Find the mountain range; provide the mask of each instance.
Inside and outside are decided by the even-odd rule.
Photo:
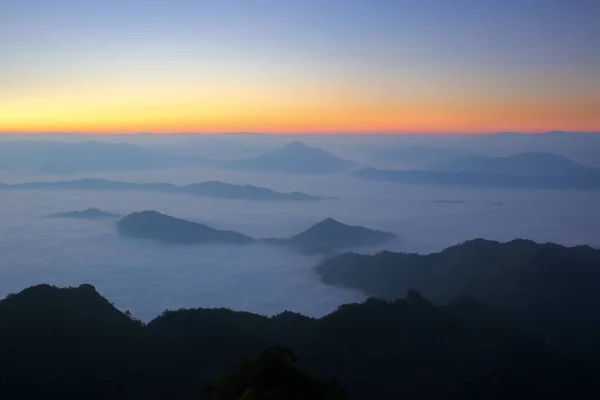
[[[392,233],[377,231],[358,226],[350,226],[328,218],[314,225],[308,229],[288,239],[254,239],[240,233],[215,229],[203,224],[176,218],[154,211],[144,211],[129,214],[117,222],[118,232],[125,236],[153,240],[170,244],[190,244],[219,243],[236,244],[263,243],[275,245],[285,245],[302,252],[311,253],[322,253],[359,247],[375,246],[384,244],[393,240],[396,236]]]
[[[82,180],[47,182],[32,182],[13,184],[0,184],[0,190],[101,190],[124,191],[144,191],[166,193],[179,193],[203,196],[215,198],[269,201],[284,201],[299,202],[332,199],[331,197],[322,197],[314,196],[300,192],[284,193],[274,191],[270,189],[249,185],[238,185],[215,181],[210,181],[179,186],[168,183],[136,183],[113,181],[101,179],[82,179]]]
[[[109,143],[98,141],[75,142],[39,141],[27,141],[17,140],[0,143],[0,170],[25,170],[37,173],[66,174],[70,173],[83,172],[130,170],[140,170],[194,166],[214,165],[215,161],[202,157],[182,157],[149,148],[142,147],[127,143]]]
[[[506,157],[480,157],[449,161],[433,165],[427,170],[385,170],[370,168],[365,168],[355,172],[354,175],[360,178],[372,180],[424,185],[441,185],[480,188],[567,189],[588,190],[600,190],[600,169],[588,167],[574,162],[566,158],[552,154],[538,153],[524,153]]]

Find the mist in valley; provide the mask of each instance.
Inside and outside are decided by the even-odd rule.
[[[370,254],[383,250],[424,253],[435,252],[469,239],[482,238],[503,241],[519,238],[570,245],[600,245],[600,191],[510,189],[481,189],[368,181],[347,173],[303,174],[231,170],[214,166],[188,166],[173,168],[99,170],[61,174],[8,170],[0,171],[0,183],[59,181],[93,178],[130,182],[157,182],[181,185],[215,180],[242,185],[249,184],[283,192],[297,191],[336,199],[308,202],[255,201],[240,199],[219,199],[175,193],[75,190],[5,190],[0,192],[0,205],[4,211],[0,224],[0,297],[41,282],[67,287],[89,282],[121,310],[130,310],[134,317],[147,321],[167,309],[198,307],[222,307],[272,315],[288,310],[315,317],[330,313],[342,304],[365,300],[361,292],[322,284],[313,269],[325,256],[301,254],[286,248],[264,244],[242,245],[169,245],[119,236],[113,220],[49,218],[53,214],[95,207],[121,216],[135,211],[152,210],[219,229],[232,230],[256,238],[288,238],[331,216],[342,223],[395,233],[398,239],[385,245],[351,250]],[[290,142],[287,138],[275,137],[273,144],[262,138],[245,149],[238,143],[231,149],[232,158],[252,157]],[[321,146],[346,159],[357,159],[353,139],[337,139],[341,152],[325,142]],[[173,148],[182,149],[183,143],[136,143],[173,153]],[[365,149],[360,165],[366,165],[371,154]],[[224,150],[228,142],[218,142]]]

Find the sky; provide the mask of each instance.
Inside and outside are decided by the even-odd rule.
[[[481,133],[503,131],[540,132],[549,130],[600,131],[600,0],[243,0],[114,0],[92,1],[68,0],[0,0],[0,132],[78,132],[87,133],[172,132],[361,133]]]

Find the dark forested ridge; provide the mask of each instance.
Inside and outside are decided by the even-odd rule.
[[[484,306],[467,301],[461,304],[460,311],[480,316],[504,326],[517,326],[522,330],[545,336],[553,343],[589,359],[600,359],[600,348],[597,344],[597,338],[600,333],[600,291],[600,250],[585,246],[567,247],[551,243],[540,244],[527,240],[515,240],[506,243],[477,239],[450,247],[440,252],[427,255],[385,252],[372,256],[347,253],[327,260],[315,269],[325,283],[360,289],[371,296],[391,300],[403,297],[408,288],[414,288],[437,304],[446,304],[461,299],[478,298]]]
[[[440,252],[426,255],[386,252],[373,255],[344,254],[326,261],[316,268],[324,282],[359,289],[370,295],[386,299],[401,298],[409,288],[414,288],[436,302],[449,302],[465,295],[471,295],[485,302],[509,309],[572,319],[577,316],[574,311],[586,317],[600,309],[600,293],[597,289],[600,285],[600,251],[587,246],[567,247],[551,243],[540,244],[527,240],[515,240],[504,243],[480,239],[476,239],[450,247]]]
[[[118,311],[89,284],[67,290],[40,284],[0,301],[0,399],[292,399],[343,399],[342,386],[350,399],[527,398],[591,398],[599,392],[591,375],[595,366],[572,359],[536,338],[490,324],[480,317],[433,305],[412,290],[405,299],[392,302],[371,299],[361,304],[345,305],[326,317],[314,319],[288,312],[272,317],[221,309],[200,309],[169,311],[145,325]],[[289,397],[292,392],[305,397]]]

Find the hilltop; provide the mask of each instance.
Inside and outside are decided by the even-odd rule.
[[[395,239],[397,236],[391,233],[374,230],[360,226],[353,226],[342,223],[332,218],[327,218],[304,231],[292,237],[285,242],[298,249],[309,252],[320,251],[341,250],[356,247],[363,247],[382,245]]]

